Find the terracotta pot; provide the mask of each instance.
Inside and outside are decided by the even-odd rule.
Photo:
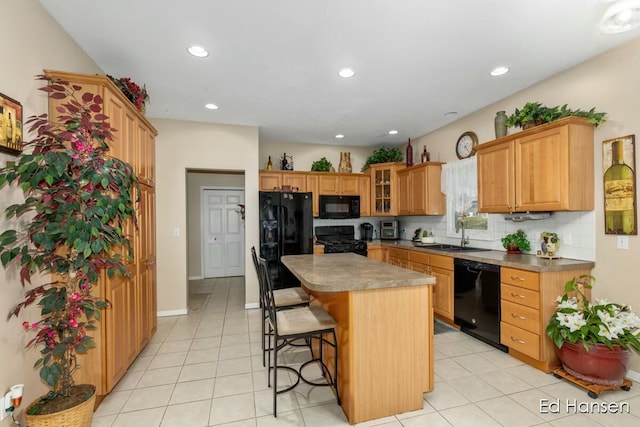
[[[588,352],[580,341],[575,344],[565,341],[562,347],[558,350],[558,354],[564,369],[570,374],[578,378],[592,383],[610,386],[618,386],[622,384],[624,377],[629,369],[630,357],[630,351],[618,345],[614,345],[613,350],[603,344],[590,345]]]
[[[507,252],[507,253],[512,254],[518,254],[522,253],[519,248],[517,244],[510,244],[506,246]]]

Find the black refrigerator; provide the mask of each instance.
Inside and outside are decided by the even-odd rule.
[[[260,212],[260,256],[267,260],[268,272],[274,289],[278,289],[299,286],[299,282],[279,260],[284,255],[313,254],[313,228],[312,193],[268,192],[259,192]]]

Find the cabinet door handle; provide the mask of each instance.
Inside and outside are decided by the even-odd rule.
[[[511,279],[515,281],[524,281],[525,279],[521,277],[517,276],[510,276]]]
[[[518,294],[511,292],[511,296],[514,297],[520,298],[524,299],[525,297],[524,295]]]
[[[510,337],[513,342],[516,342],[520,344],[526,344],[526,342],[522,340],[515,338],[512,336]]]
[[[517,318],[521,320],[526,320],[526,317],[514,314],[515,313],[511,313],[511,315],[513,318]]]

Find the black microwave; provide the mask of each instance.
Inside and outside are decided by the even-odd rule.
[[[360,217],[360,196],[354,195],[343,196],[333,195],[319,195],[319,217],[323,219],[335,219],[358,218]]]

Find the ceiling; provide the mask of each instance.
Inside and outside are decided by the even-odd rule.
[[[148,117],[258,126],[261,140],[373,146],[399,144],[440,127],[640,35],[640,28],[624,34],[603,35],[597,27],[611,0],[445,0],[125,0],[39,0],[54,18],[105,72],[115,77],[129,77],[146,86],[151,98],[146,110]],[[207,58],[190,57],[185,48],[196,43],[211,52]],[[512,71],[500,77],[490,77],[489,71],[502,64]],[[336,75],[344,67],[354,68],[356,76],[347,80]],[[203,108],[206,102],[220,106],[216,111]],[[398,129],[398,135],[387,135],[390,129]],[[452,110],[458,113],[453,118],[444,114]],[[345,134],[344,139],[336,139],[335,134]]]

